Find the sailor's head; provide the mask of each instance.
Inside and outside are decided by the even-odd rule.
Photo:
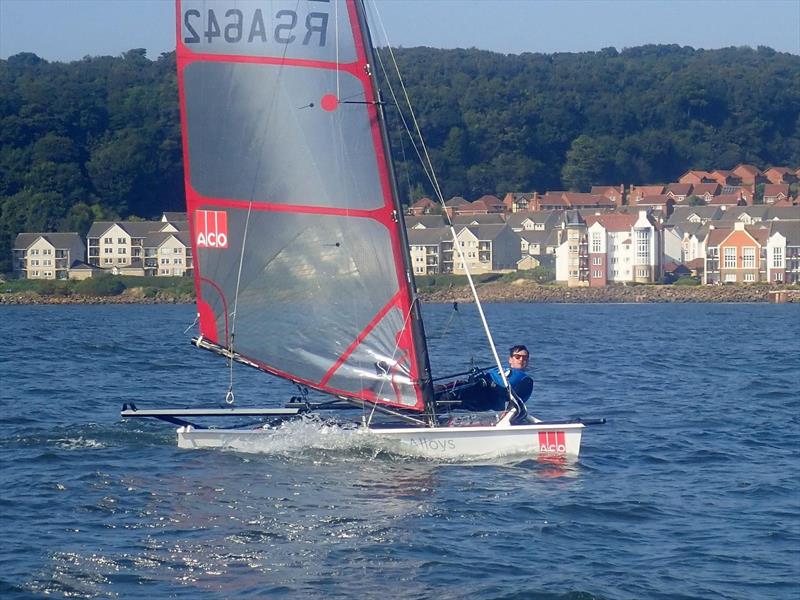
[[[509,353],[509,365],[514,368],[524,369],[528,364],[530,356],[527,347],[523,345],[515,345],[510,348]]]

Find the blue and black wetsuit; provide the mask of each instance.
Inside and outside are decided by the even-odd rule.
[[[464,381],[451,392],[444,392],[441,397],[456,400],[460,403],[457,408],[470,411],[504,411],[508,400],[508,394],[503,384],[499,369],[495,368],[470,378],[472,385]],[[505,373],[509,384],[517,397],[525,403],[530,397],[533,389],[533,380],[523,369],[506,369]]]

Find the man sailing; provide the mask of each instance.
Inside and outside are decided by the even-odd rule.
[[[443,399],[459,401],[457,408],[473,412],[492,411],[504,411],[509,400],[509,395],[506,389],[499,369],[496,367],[470,378],[470,382],[457,382],[454,388],[441,390]],[[510,348],[508,360],[509,368],[505,370],[506,378],[513,394],[521,403],[520,412],[524,411],[524,404],[530,398],[533,388],[533,379],[525,372],[529,365],[530,354],[525,345],[515,345]]]

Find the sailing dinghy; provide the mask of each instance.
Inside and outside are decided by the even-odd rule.
[[[281,422],[328,408],[361,407],[358,430],[405,454],[450,458],[514,454],[578,457],[585,422],[543,422],[529,417],[506,383],[509,398],[507,411],[487,421],[453,418],[451,397],[434,387],[385,126],[384,106],[375,81],[376,61],[362,0],[271,0],[257,3],[232,0],[177,0],[177,58],[187,205],[193,244],[193,260],[200,334],[192,343],[226,358],[229,365],[244,364],[297,384],[303,394],[283,408],[241,408],[141,410],[132,405],[123,407],[122,417],[152,417],[176,424],[179,447],[252,449]],[[199,418],[241,417],[259,420],[257,426],[208,428],[195,421]],[[330,396],[332,402],[312,404],[305,395],[308,389]],[[476,294],[476,301],[496,363],[501,365]]]

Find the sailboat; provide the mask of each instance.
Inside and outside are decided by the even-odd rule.
[[[145,409],[123,406],[122,417],[153,417],[178,425],[177,436],[180,448],[249,448],[274,431],[275,424],[331,408],[360,407],[358,430],[403,453],[448,458],[524,453],[534,456],[578,457],[585,421],[547,422],[528,417],[503,376],[509,399],[506,411],[485,421],[453,418],[451,397],[434,384],[385,125],[384,104],[376,84],[376,61],[362,0],[273,0],[265,2],[238,2],[234,0],[177,0],[177,58],[187,205],[190,222],[200,334],[192,343],[227,359],[228,365],[243,364],[297,384],[300,394],[282,408]],[[246,427],[206,427],[195,422],[198,417],[247,417],[262,420]],[[308,389],[329,396],[330,402],[309,402]],[[498,367],[503,371],[481,308],[480,314]],[[233,401],[232,385],[226,399]]]

